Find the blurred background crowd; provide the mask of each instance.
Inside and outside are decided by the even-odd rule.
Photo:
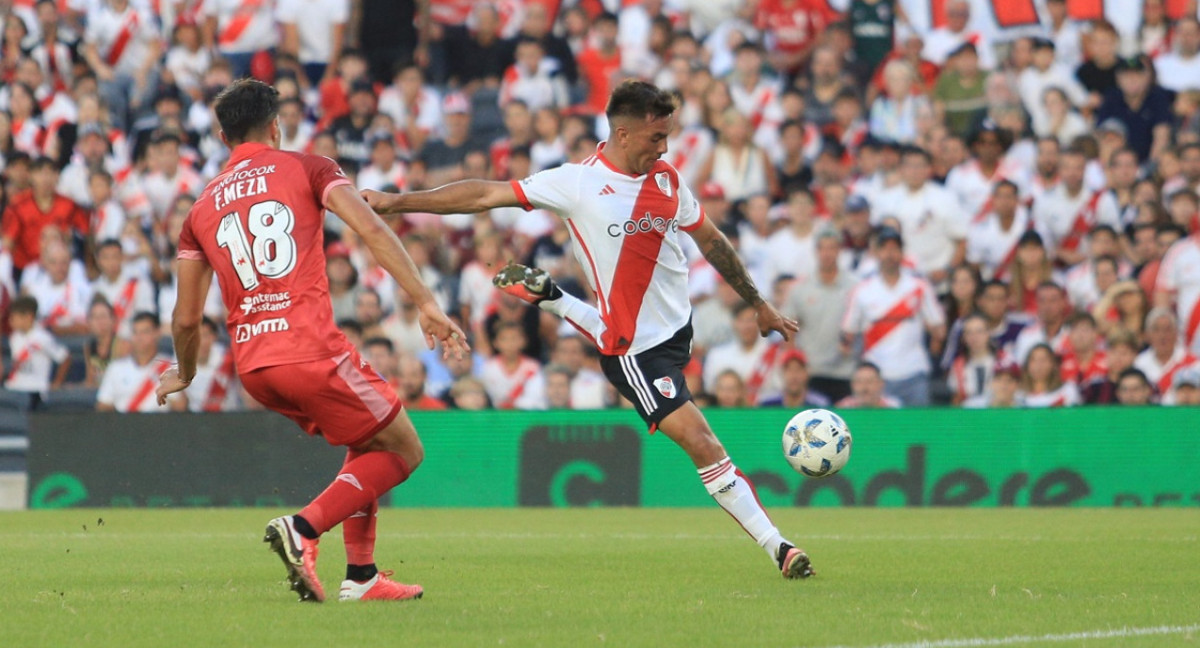
[[[218,91],[245,74],[273,83],[282,95],[283,148],[333,157],[360,188],[412,191],[466,178],[513,179],[591,155],[607,135],[602,111],[610,89],[623,78],[638,77],[677,92],[680,106],[666,157],[737,248],[764,295],[802,325],[794,342],[759,338],[754,315],[691,245],[690,295],[695,336],[688,386],[702,404],[718,407],[1074,406],[1084,404],[1200,404],[1200,83],[1200,31],[1195,0],[701,0],[0,0],[0,238],[0,306],[4,312],[4,398],[23,406],[155,411],[151,384],[170,361],[173,259],[181,223],[196,195],[228,159],[209,106]],[[567,291],[592,299],[559,217],[501,208],[482,214],[402,216],[394,225],[442,304],[469,331],[475,354],[459,361],[425,348],[412,304],[336,216],[326,219],[327,271],[338,325],[414,408],[627,408],[600,373],[596,349],[555,318],[491,288],[491,275],[509,259],[548,269]],[[219,293],[213,287],[195,384],[171,408],[213,412],[257,407],[238,387]]]

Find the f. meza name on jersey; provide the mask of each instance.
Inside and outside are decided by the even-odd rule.
[[[265,194],[269,191],[265,176],[275,173],[275,164],[249,168],[243,168],[232,172],[226,177],[219,180],[217,186],[213,187],[212,192],[215,211],[220,211],[233,202],[242,198]],[[246,164],[250,160],[246,160],[242,164]]]

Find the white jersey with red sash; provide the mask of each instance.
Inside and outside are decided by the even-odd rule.
[[[240,407],[240,391],[234,363],[234,355],[221,343],[213,343],[207,362],[198,364],[195,376],[187,392],[189,412],[211,412],[234,411]]]
[[[222,53],[247,53],[269,49],[277,44],[278,36],[274,18],[274,0],[205,0],[203,9],[205,17],[217,17],[217,50]]]
[[[688,264],[679,239],[702,224],[704,216],[697,200],[669,163],[658,160],[647,175],[631,176],[620,171],[605,158],[602,145],[596,154],[577,164],[569,164],[540,172],[512,185],[524,209],[546,209],[563,217],[571,234],[573,252],[596,296],[603,327],[595,341],[604,355],[634,355],[665,342],[688,323],[692,311],[688,295]]]
[[[1200,355],[1200,245],[1199,234],[1194,234],[1173,244],[1164,258],[1158,274],[1156,290],[1173,295],[1175,300],[1178,319],[1183,332],[1184,345],[1190,352]]]
[[[51,333],[36,323],[28,332],[15,331],[10,335],[9,344],[13,359],[6,371],[3,385],[5,389],[12,391],[41,394],[45,396],[49,388],[53,364],[65,361],[69,354],[68,350],[55,339]]]
[[[1165,394],[1170,390],[1175,374],[1182,369],[1196,366],[1200,361],[1184,347],[1177,344],[1172,354],[1165,362],[1161,362],[1155,355],[1153,348],[1149,348],[1139,353],[1132,366],[1142,371],[1150,382],[1157,389],[1160,394]]]
[[[175,201],[180,196],[189,195],[195,197],[203,190],[206,183],[199,173],[187,164],[180,162],[173,176],[168,176],[163,173],[158,172],[147,174],[142,181],[142,186],[156,221],[164,221],[169,215]]]
[[[144,365],[138,365],[132,355],[111,362],[106,369],[100,384],[97,396],[98,403],[112,406],[117,412],[163,412],[167,409],[157,405],[154,393],[158,385],[158,377],[172,365],[170,359],[161,355],[157,355]]]
[[[971,159],[953,168],[946,177],[945,188],[955,194],[966,213],[970,215],[971,222],[980,222],[992,211],[991,198],[994,187],[1000,180],[1007,180],[1017,185],[1019,197],[1023,202],[1029,196],[1029,172],[1015,158],[1003,158],[991,176],[986,176],[977,161]]]
[[[118,336],[127,339],[131,334],[131,323],[135,314],[144,311],[153,313],[157,311],[153,287],[149,279],[130,272],[122,272],[114,281],[102,276],[93,281],[92,288],[95,294],[103,295],[113,308]]]
[[[735,108],[749,119],[754,143],[765,150],[771,150],[776,146],[778,138],[778,128],[785,118],[779,98],[779,88],[777,83],[771,80],[761,79],[754,87],[747,89],[745,85],[735,80],[729,82],[729,91]]]
[[[933,288],[926,280],[907,270],[901,270],[899,279],[895,285],[889,285],[879,273],[862,280],[851,292],[842,324],[843,332],[852,335],[862,335],[862,358],[879,366],[884,380],[898,380],[929,372],[931,367],[924,343],[925,326],[944,324],[945,317]]]
[[[103,2],[89,13],[84,41],[94,44],[105,63],[121,74],[132,75],[143,65],[150,52],[149,45],[159,37],[154,17],[145,11],[129,6],[122,12],[118,13],[113,11],[109,3]]]
[[[979,265],[985,280],[996,279],[1008,281],[1020,238],[1030,229],[1036,229],[1028,210],[1023,207],[1018,207],[1012,223],[1007,230],[1003,228],[997,215],[993,213],[981,222],[973,223],[968,230],[966,242],[966,259],[969,263]]]
[[[29,55],[41,68],[45,77],[56,92],[68,91],[73,82],[73,65],[70,46],[60,41],[56,41],[49,44],[43,42],[34,47]]]
[[[1092,227],[1104,223],[1118,229],[1121,225],[1117,204],[1111,193],[1106,191],[1088,191],[1084,189],[1073,195],[1069,194],[1066,186],[1061,184],[1034,205],[1033,215],[1035,223],[1050,237],[1045,242],[1051,257],[1056,250],[1066,250],[1086,252],[1085,238]]]
[[[54,284],[47,276],[42,279],[31,283],[26,286],[28,293],[37,300],[39,321],[48,328],[65,327],[85,322],[92,293],[90,287],[86,282],[82,283],[69,279],[60,284]]]
[[[509,371],[498,357],[491,358],[484,363],[480,376],[493,406],[498,409],[545,409],[545,390],[540,365],[532,359],[522,356],[515,369]]]
[[[704,162],[708,157],[714,144],[713,136],[707,129],[699,127],[686,128],[678,134],[668,138],[668,152],[665,157],[666,161],[678,170],[682,181],[690,186],[695,185],[699,180],[699,171]]]

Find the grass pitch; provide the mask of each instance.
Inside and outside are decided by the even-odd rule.
[[[425,599],[407,603],[299,604],[283,582],[284,568],[260,540],[271,510],[68,510],[0,514],[0,646],[343,646],[723,646],[739,648],[785,646],[1129,646],[1200,646],[1200,514],[1194,510],[1030,510],[776,509],[772,514],[783,531],[809,551],[819,576],[805,581],[783,581],[761,551],[715,505],[708,509],[382,510],[379,525],[378,564],[426,587]],[[337,529],[322,541],[320,574],[335,600],[345,559]]]

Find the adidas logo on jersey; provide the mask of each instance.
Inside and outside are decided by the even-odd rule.
[[[606,184],[601,190],[598,195],[601,196],[615,194],[615,190],[611,186]]]

